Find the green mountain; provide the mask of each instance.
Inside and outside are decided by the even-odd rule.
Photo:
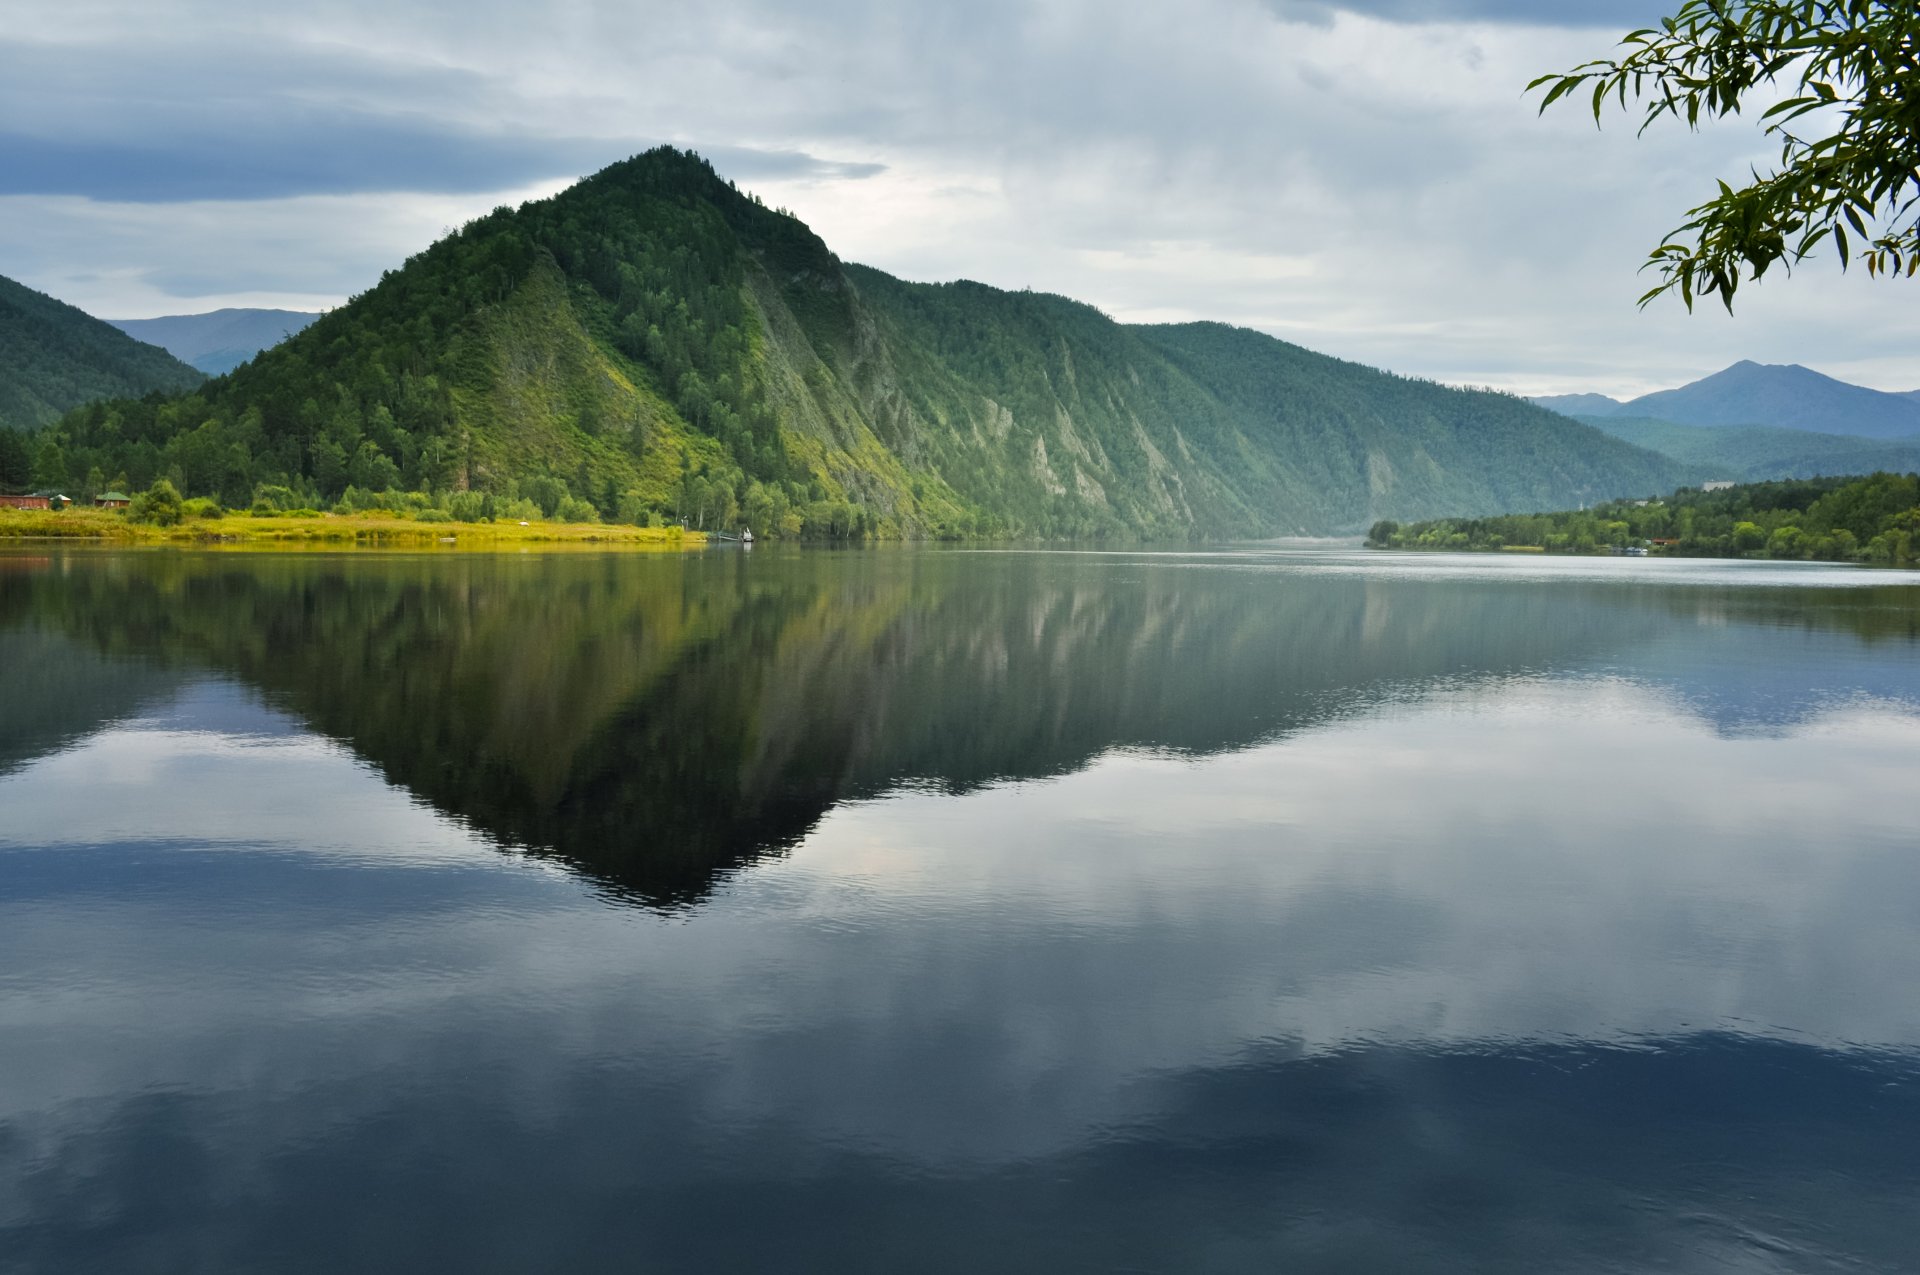
[[[1674,389],[1655,392],[1622,402],[1597,394],[1544,395],[1529,401],[1582,420],[1602,416],[1640,417],[1683,425],[1719,428],[1761,426],[1843,436],[1907,440],[1920,435],[1920,391],[1889,393],[1847,383],[1799,365],[1768,365],[1742,360],[1716,373]]]
[[[307,326],[318,317],[316,313],[276,309],[228,308],[200,314],[177,315],[135,320],[107,320],[115,327],[140,340],[158,346],[210,376],[226,373]]]
[[[1632,444],[1662,453],[1697,471],[1704,478],[1724,478],[1746,481],[1920,470],[1920,438],[1907,441],[1855,437],[1761,426],[1735,427],[1689,426],[1637,416],[1582,416],[1576,418]]]
[[[1378,517],[1564,505],[1673,487],[1688,476],[1674,463],[1513,397],[1409,381],[1219,325],[1134,328],[1068,299],[962,283],[922,286],[842,263],[801,222],[738,191],[695,156],[664,148],[616,165],[549,200],[496,211],[432,246],[353,301],[200,391],[163,402],[96,405],[68,416],[57,437],[67,467],[145,481],[170,473],[186,488],[243,504],[260,483],[287,484],[311,502],[331,502],[351,488],[482,492],[556,511],[625,519],[669,518],[810,535],[1220,536],[1356,530]]]
[[[1529,401],[1539,406],[1564,414],[1584,419],[1615,414],[1621,411],[1625,405],[1621,401],[1596,393],[1574,393],[1557,395],[1533,396]]]
[[[153,390],[179,391],[193,387],[205,378],[161,349],[143,343],[73,307],[0,276],[0,429],[28,430],[53,421],[72,408],[93,400],[144,395]]]
[[[1744,360],[1710,376],[1678,388],[1642,396],[1622,406],[1621,413],[1704,426],[1763,425],[1827,433],[1888,439],[1920,434],[1920,403],[1905,395],[1884,392],[1843,382],[1799,365],[1766,365]]]

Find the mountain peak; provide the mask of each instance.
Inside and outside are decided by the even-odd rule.
[[[1688,385],[1635,398],[1619,409],[1619,414],[1655,418],[1683,424],[1716,427],[1757,425],[1877,438],[1896,438],[1920,433],[1920,403],[1912,397],[1857,386],[1798,364],[1767,364],[1744,359]]]
[[[1130,329],[1080,301],[971,284],[919,285],[841,263],[806,225],[733,186],[700,156],[666,146],[620,162],[555,196],[486,214],[387,273],[376,286],[206,389],[190,418],[157,400],[77,411],[55,427],[75,457],[140,485],[154,473],[149,439],[191,426],[200,444],[183,486],[241,504],[261,485],[285,486],[316,507],[383,490],[428,490],[476,507],[486,498],[560,514],[823,536],[1021,534],[1045,538],[1230,536],[1353,531],[1378,518],[1562,506],[1676,486],[1686,474],[1671,461],[1515,400],[1392,377],[1219,324]]]

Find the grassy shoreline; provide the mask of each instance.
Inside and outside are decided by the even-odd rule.
[[[385,513],[304,516],[229,514],[204,518],[187,518],[170,527],[141,525],[114,511],[74,509],[60,512],[0,509],[0,544],[31,541],[120,545],[170,545],[190,547],[307,546],[338,548],[442,548],[475,550],[568,545],[670,551],[704,547],[707,536],[680,528],[555,522],[507,523],[422,522]]]

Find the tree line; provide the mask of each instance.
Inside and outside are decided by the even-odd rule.
[[[1531,550],[1575,554],[1641,547],[1682,556],[1911,563],[1920,539],[1920,476],[1880,472],[1871,475],[1753,483],[1716,491],[1682,488],[1669,497],[1613,501],[1582,510],[1472,518],[1444,518],[1405,524],[1383,519],[1371,527],[1366,542],[1376,548],[1469,551]]]
[[[31,436],[0,430],[0,485],[58,489],[85,500],[108,489],[141,492],[160,482],[231,509],[435,508],[456,517],[520,516],[719,528],[747,519],[764,534],[843,538],[872,534],[878,521],[787,454],[753,354],[760,337],[745,302],[739,245],[715,188],[745,204],[703,161],[675,154],[628,166],[597,187],[519,209],[499,209],[440,241],[294,338],[195,391],[89,402]],[[558,277],[565,309],[633,385],[623,394],[606,389],[606,373],[573,371],[547,400],[516,399],[512,428],[546,446],[488,449],[478,403],[518,376],[512,331],[490,345],[487,324],[537,323],[553,314],[516,315],[506,303],[541,268]]]

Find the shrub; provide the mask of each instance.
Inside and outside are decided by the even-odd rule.
[[[262,512],[275,513],[302,506],[303,502],[299,495],[288,486],[261,484],[255,488],[252,505],[253,512],[258,513]]]
[[[548,475],[542,475],[520,481],[520,494],[537,505],[542,516],[557,517],[563,504],[569,497],[569,491],[564,480]]]
[[[464,522],[480,522],[490,520],[494,512],[494,500],[490,493],[469,490],[449,493],[446,498],[446,510],[453,519]]]
[[[509,521],[534,521],[543,517],[539,507],[530,500],[522,498],[503,502],[497,509],[496,518]]]
[[[133,497],[128,510],[128,517],[133,521],[159,526],[176,526],[183,518],[183,501],[176,487],[165,478],[158,478],[148,490]]]
[[[590,502],[576,497],[569,496],[562,499],[554,513],[558,521],[569,523],[597,523],[601,520],[598,511]]]
[[[448,523],[454,521],[453,516],[449,513],[442,510],[429,508],[414,514],[414,521],[426,523]]]

